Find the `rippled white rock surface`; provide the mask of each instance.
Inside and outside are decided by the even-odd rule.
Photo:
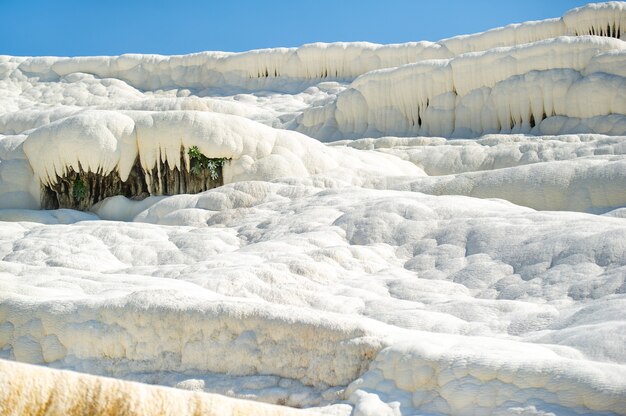
[[[233,54],[211,53],[172,57],[131,55],[116,57],[57,58],[0,57],[0,358],[148,383],[291,406],[333,415],[492,414],[626,414],[626,85],[624,78],[626,3],[609,2],[570,11],[563,18],[510,26],[475,35],[402,45],[325,44]],[[209,156],[233,159],[224,169],[224,186],[197,195],[153,196],[138,202],[119,196],[104,200],[89,211],[39,211],[40,188],[71,168],[127,176],[136,158],[147,171],[162,161],[179,164],[180,149],[193,146]],[[0,385],[10,379],[12,370],[0,371]]]

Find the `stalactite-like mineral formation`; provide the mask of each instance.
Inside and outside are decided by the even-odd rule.
[[[185,148],[181,146],[180,167],[170,165],[167,160],[159,159],[157,164],[151,170],[145,171],[137,157],[127,179],[123,182],[118,171],[114,170],[106,174],[85,170],[81,166],[76,172],[72,167],[68,168],[65,175],[57,176],[55,182],[41,185],[41,205],[43,209],[52,209],[67,208],[79,210],[87,210],[96,203],[112,196],[122,195],[130,199],[142,199],[152,195],[162,195],[191,194],[202,192],[223,185],[222,166],[226,160],[208,158],[198,151],[197,147],[194,146],[188,150],[189,156],[189,165],[185,159]]]

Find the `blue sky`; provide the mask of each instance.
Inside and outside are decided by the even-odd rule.
[[[511,23],[560,16],[567,10],[588,3],[583,1],[540,0],[432,1],[403,0],[359,1],[324,0],[264,1],[239,0],[203,1],[181,0],[173,1],[151,0],[50,0],[46,1],[0,0],[0,55],[115,55],[123,53],[145,53],[178,54],[209,50],[237,51],[280,46],[297,46],[305,43],[361,40],[379,43],[393,43],[423,40],[435,40],[456,35],[476,32]]]

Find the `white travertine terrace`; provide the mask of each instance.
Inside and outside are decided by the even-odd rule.
[[[168,411],[178,414],[305,414],[301,411],[129,383],[133,381],[303,408],[315,415],[626,415],[626,2],[607,2],[576,8],[555,19],[522,23],[439,41],[388,45],[361,43],[319,44],[236,53],[208,52],[182,56],[126,55],[115,57],[0,57],[0,414],[23,413],[31,406],[71,415],[70,409],[108,409],[110,399],[139,414]],[[137,201],[114,195],[91,207],[91,212],[40,209],[41,187],[54,184],[71,170],[129,177],[137,160],[151,182],[153,169],[164,164],[189,170],[188,149],[195,146],[207,157],[232,159],[223,168],[224,186],[194,195],[152,196]],[[88,373],[92,376],[27,366],[17,362]]]
[[[522,133],[557,134],[584,132],[619,135],[626,135],[626,83],[622,68],[626,67],[626,43],[620,39],[592,36],[560,37],[511,47],[504,47],[463,54],[447,60],[428,60],[393,68],[370,72],[359,77],[330,104],[304,111],[300,124],[301,131],[318,136],[329,129],[324,129],[329,123],[338,127],[332,138],[392,135],[410,135],[472,137],[487,133]],[[603,65],[595,64],[600,59]]]

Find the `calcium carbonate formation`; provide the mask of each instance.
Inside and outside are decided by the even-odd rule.
[[[458,415],[626,415],[626,2],[607,2],[576,8],[555,19],[522,23],[433,42],[397,44],[332,43],[234,53],[206,52],[183,56],[125,55],[114,57],[0,57],[0,414],[113,412],[111,402],[129,414],[195,414]],[[213,183],[191,183],[195,156],[225,162]],[[40,210],[64,192],[85,212],[68,209]],[[307,413],[202,394],[211,393],[306,409]],[[112,377],[116,380],[27,366],[18,362]],[[148,387],[131,381],[179,388]]]

